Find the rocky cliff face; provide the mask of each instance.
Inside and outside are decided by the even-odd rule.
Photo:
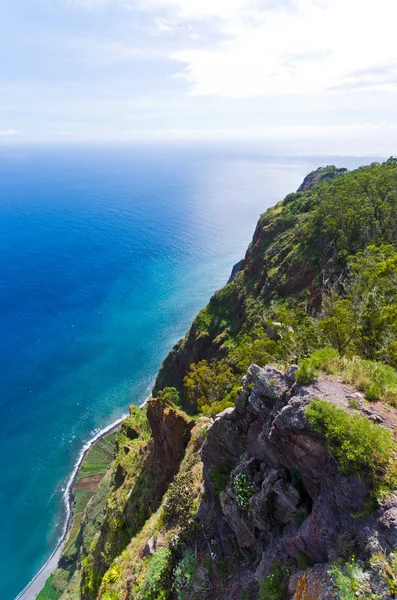
[[[348,412],[353,412],[351,401],[373,421],[381,422],[383,426],[393,428],[395,423],[375,407],[368,409],[359,393],[335,380],[323,378],[308,386],[298,386],[294,381],[294,368],[289,369],[285,375],[273,367],[260,368],[252,364],[245,378],[234,409],[227,411],[215,419],[202,450],[203,469],[206,501],[200,505],[199,517],[212,534],[220,553],[232,560],[236,546],[251,557],[250,567],[238,561],[235,567],[237,572],[230,589],[230,598],[241,598],[248,588],[250,598],[258,598],[258,583],[270,576],[274,564],[290,565],[286,572],[286,597],[300,600],[338,598],[331,572],[333,563],[349,553],[366,561],[381,553],[387,555],[397,549],[397,495],[392,497],[375,511],[367,513],[366,506],[371,491],[363,475],[342,475],[330,453],[326,438],[312,430],[305,417],[306,408],[314,398],[323,398]],[[374,572],[367,572],[368,589],[386,599],[394,597],[376,577]],[[218,474],[225,471],[231,474],[224,480],[225,488],[219,492]]]

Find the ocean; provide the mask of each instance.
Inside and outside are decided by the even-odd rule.
[[[81,449],[97,431],[126,413],[129,403],[140,404],[147,398],[163,358],[188,328],[194,316],[216,290],[226,283],[233,265],[243,257],[260,213],[298,187],[306,174],[317,166],[331,163],[350,168],[372,161],[368,159],[335,157],[276,158],[259,146],[239,143],[231,144],[144,143],[128,146],[4,146],[0,148],[0,514],[0,599],[13,600],[47,559],[61,534],[66,512],[61,498]]]

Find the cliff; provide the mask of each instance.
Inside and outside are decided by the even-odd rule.
[[[133,406],[117,437],[115,457],[84,513],[72,561],[62,563],[45,598],[79,599],[192,600],[292,600],[373,598],[391,600],[397,591],[397,460],[395,434],[397,419],[397,252],[397,161],[391,159],[382,165],[375,164],[350,173],[330,167],[310,173],[301,188],[261,216],[248,252],[228,283],[197,316],[187,336],[175,346],[160,370],[151,399],[143,410]]]

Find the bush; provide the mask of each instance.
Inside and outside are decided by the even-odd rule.
[[[271,572],[269,576],[259,582],[259,600],[285,600],[287,589],[287,579],[288,573],[285,572],[279,561],[275,561],[272,566]]]
[[[166,387],[158,392],[158,397],[164,405],[172,406],[177,405],[175,406],[180,406],[180,397],[179,393],[177,389],[173,387]]]
[[[226,408],[223,402],[232,402],[226,397],[236,386],[236,378],[228,366],[220,362],[210,364],[204,360],[196,364],[191,364],[188,373],[184,379],[184,385],[187,398],[190,403],[197,408],[198,411],[208,413],[218,412],[219,407]]]
[[[191,598],[197,599],[207,597],[209,586],[209,579],[208,570],[201,566],[193,551],[188,549],[184,554],[183,558],[178,564],[174,572],[174,588],[176,592],[178,600],[187,600]]]
[[[161,548],[154,553],[151,559],[145,580],[145,600],[167,600],[170,594],[170,589],[171,569],[172,565],[171,558],[172,558],[170,549],[165,548]]]
[[[297,372],[295,373],[297,383],[301,385],[308,385],[318,376],[321,370],[330,373],[333,371],[339,355],[336,349],[330,347],[326,347],[316,351],[308,358],[302,361]]]
[[[248,474],[241,473],[235,476],[233,484],[237,497],[237,502],[240,508],[244,510],[248,510],[249,506],[249,501],[252,496],[254,491],[254,487]]]
[[[347,475],[358,474],[364,470],[370,471],[376,483],[380,483],[392,459],[394,443],[391,433],[384,428],[373,423],[367,418],[357,414],[351,415],[329,402],[322,400],[313,400],[307,408],[305,415],[310,426],[316,431],[325,435],[327,440],[330,453],[335,460],[341,473]]]
[[[218,494],[225,489],[230,479],[230,469],[227,465],[223,465],[218,467],[213,468],[210,473],[211,480],[213,481],[214,485],[215,492]]]

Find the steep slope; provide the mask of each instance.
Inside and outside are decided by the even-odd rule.
[[[315,172],[308,177],[302,191],[290,195],[262,215],[239,271],[232,282],[213,296],[208,306],[199,313],[186,337],[177,344],[163,363],[153,391],[154,396],[166,386],[177,387],[186,403],[187,397],[183,381],[191,364],[204,360],[221,360],[230,366],[235,374],[242,375],[251,362],[263,363],[276,360],[285,363],[299,360],[331,341],[318,330],[313,319],[330,316],[333,310],[324,300],[337,296],[344,297],[352,281],[352,265],[348,258],[370,247],[397,243],[397,163],[394,158],[385,163],[371,165],[350,173],[328,167]],[[354,348],[358,353],[370,358],[379,358],[368,344],[366,348]]]
[[[235,600],[392,599],[397,590],[397,461],[395,437],[397,422],[397,160],[390,160],[351,172],[328,166],[309,175],[297,193],[291,194],[260,218],[251,244],[231,280],[198,315],[186,337],[177,344],[163,364],[147,409],[133,407],[117,438],[116,457],[96,494],[88,504],[77,541],[81,543],[67,574],[62,600],[94,599],[111,600],[183,600],[192,599]]]

